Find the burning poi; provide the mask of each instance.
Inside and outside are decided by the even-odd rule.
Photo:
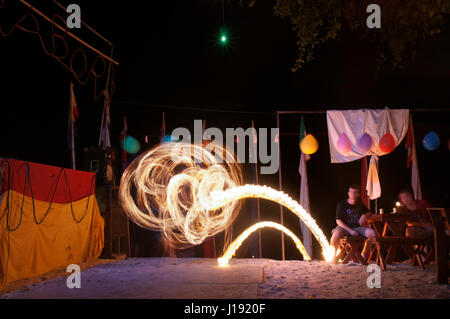
[[[123,209],[132,221],[143,228],[161,231],[172,246],[180,248],[201,244],[205,239],[228,229],[232,224],[239,213],[239,200],[246,198],[260,198],[273,201],[289,209],[301,219],[320,243],[325,260],[331,260],[335,252],[322,231],[308,212],[294,200],[286,194],[266,186],[243,184],[240,168],[235,160],[234,155],[221,146],[209,144],[207,148],[200,145],[185,143],[165,143],[157,146],[134,160],[123,173],[120,185],[120,199]],[[245,239],[258,229],[266,227],[274,228],[283,232],[293,240],[306,261],[311,259],[297,236],[280,224],[269,221],[257,223],[249,227],[228,246],[223,256],[218,259],[219,266],[225,266]],[[132,196],[134,190],[136,194],[136,202]]]

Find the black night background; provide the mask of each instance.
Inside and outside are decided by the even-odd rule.
[[[195,119],[205,119],[207,127],[227,128],[250,127],[253,119],[256,127],[276,127],[275,110],[300,110],[323,111],[333,109],[379,108],[407,108],[412,110],[423,196],[437,207],[450,207],[450,152],[448,148],[450,111],[450,22],[446,21],[440,34],[420,40],[416,46],[416,55],[399,68],[376,62],[379,45],[368,39],[362,39],[356,31],[345,29],[337,40],[331,40],[316,47],[314,59],[296,72],[291,71],[296,58],[296,36],[289,21],[273,14],[274,1],[257,1],[253,8],[238,5],[238,1],[225,1],[224,22],[231,36],[227,47],[218,46],[217,37],[222,24],[222,6],[220,1],[193,0],[179,1],[128,1],[84,0],[78,2],[82,9],[82,19],[115,44],[113,58],[120,63],[114,73],[115,90],[111,105],[111,137],[113,146],[120,151],[119,138],[123,123],[123,116],[127,116],[128,134],[138,139],[144,151],[159,143],[162,115],[165,111],[167,133],[178,127],[192,128]],[[0,39],[0,156],[70,168],[70,155],[67,143],[67,127],[70,81],[74,81],[79,114],[76,140],[77,166],[83,168],[83,148],[98,144],[103,101],[94,97],[104,86],[104,79],[99,80],[96,94],[92,77],[84,86],[75,82],[71,73],[54,59],[45,54],[37,35],[17,30],[11,37]],[[328,236],[335,223],[335,208],[338,200],[345,198],[348,185],[360,182],[361,161],[331,165],[325,113],[304,114],[306,130],[318,139],[319,149],[308,163],[309,186],[311,211]],[[298,143],[300,115],[282,115],[281,120],[281,155],[284,191],[298,200],[300,178],[298,172],[300,153]],[[410,185],[410,171],[406,167],[407,152],[403,142],[392,153],[380,158],[380,177],[383,189],[378,205],[386,210],[393,208],[399,190]],[[23,16],[23,6],[11,1],[5,1],[5,8],[0,11],[0,25],[5,31]],[[263,234],[263,257],[281,259],[279,232],[266,230]],[[432,129],[440,136],[441,146],[435,151],[427,151],[422,147],[421,140]],[[280,221],[278,204],[261,203],[262,219]],[[77,34],[103,51],[109,53],[109,46],[82,28]],[[50,2],[30,1],[49,15],[65,13]],[[245,206],[234,226],[237,234],[251,224]],[[285,211],[285,224],[299,235],[298,218]],[[278,188],[278,175],[260,175],[259,183]],[[42,42],[51,47],[51,27],[41,22]],[[286,259],[299,259],[300,255],[291,242],[286,241]],[[248,242],[238,252],[238,257],[251,257]],[[73,60],[74,69],[80,72],[84,68],[80,55]],[[253,182],[248,171],[252,169],[244,164],[246,182]],[[93,55],[87,52],[88,68],[92,65]],[[104,67],[99,63],[95,68],[102,72]],[[315,256],[320,254],[317,244]],[[77,46],[69,38],[68,43]]]

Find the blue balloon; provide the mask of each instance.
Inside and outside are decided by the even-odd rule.
[[[131,136],[126,136],[125,140],[123,141],[122,142],[122,148],[128,153],[133,154],[138,153],[141,147],[140,143],[138,140]]]
[[[439,136],[433,131],[431,131],[427,134],[426,134],[423,140],[423,144],[424,148],[430,151],[436,150],[439,146],[440,145],[440,141]]]
[[[174,137],[170,135],[167,135],[162,139],[162,143],[177,142],[179,142],[179,140]]]

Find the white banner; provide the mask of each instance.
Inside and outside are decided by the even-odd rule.
[[[406,135],[409,123],[409,109],[397,109],[393,110],[387,109],[367,109],[338,111],[338,110],[327,111],[327,121],[331,163],[342,163],[357,160],[365,156],[371,156],[366,188],[370,199],[375,199],[381,197],[381,189],[378,176],[378,157],[387,154],[380,145],[380,141],[389,133],[394,142],[392,150],[397,147]],[[363,149],[360,139],[365,134],[369,135],[372,143],[369,149]]]

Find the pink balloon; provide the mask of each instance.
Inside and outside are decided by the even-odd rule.
[[[362,153],[365,153],[369,151],[372,145],[372,139],[370,135],[366,133],[364,133],[360,138],[358,141],[358,147]]]
[[[342,133],[338,139],[337,144],[337,148],[339,151],[340,152],[344,154],[348,153],[351,149],[351,143],[348,137],[345,133]]]
[[[379,146],[381,151],[385,152],[383,153],[388,153],[392,152],[395,148],[395,141],[392,135],[389,132],[385,134],[380,141]]]

